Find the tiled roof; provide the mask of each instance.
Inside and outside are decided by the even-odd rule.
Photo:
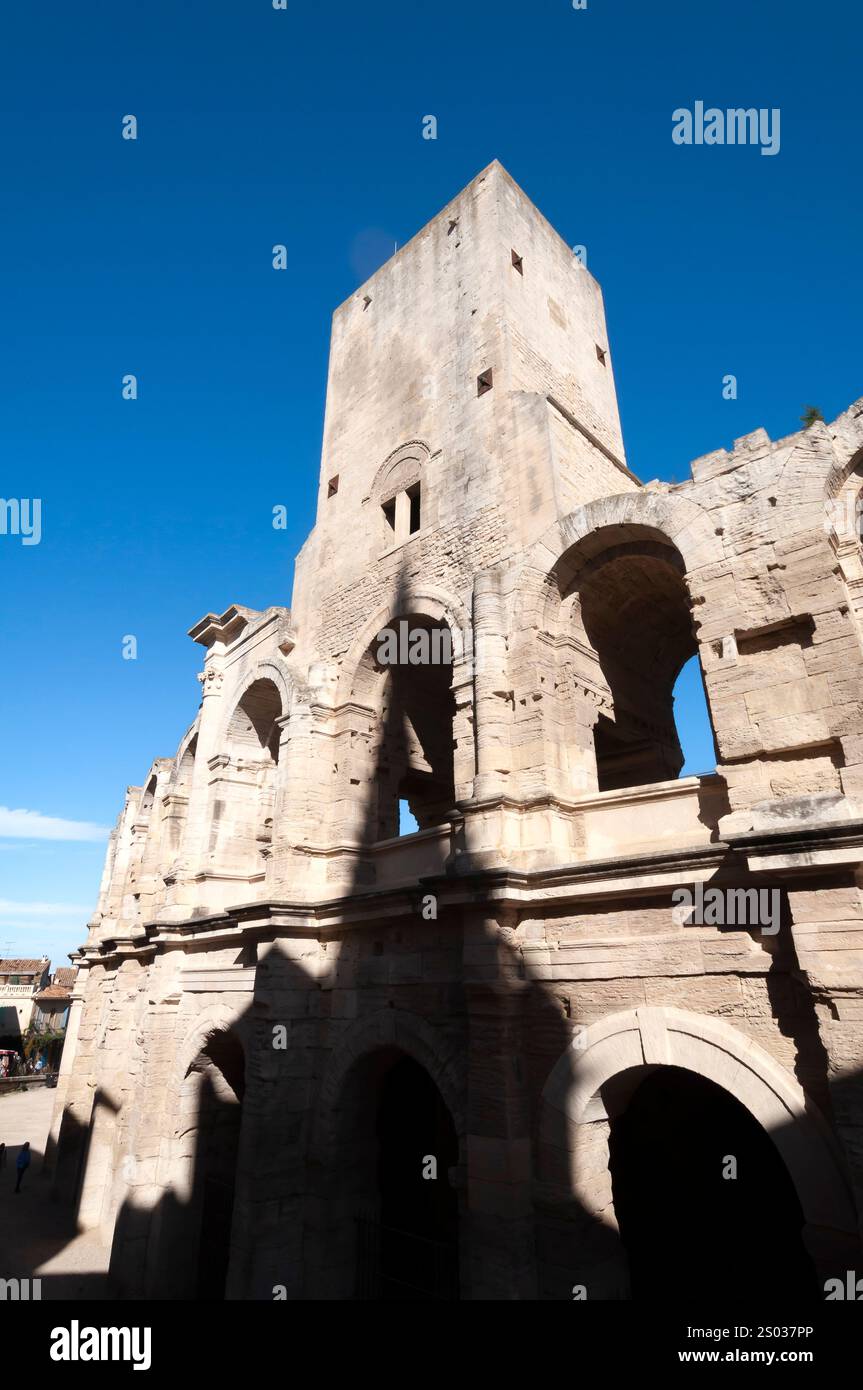
[[[76,968],[72,967],[60,967],[54,973],[52,984],[65,986],[67,989],[73,986],[77,972]]]
[[[10,973],[15,974],[26,974],[30,973],[41,974],[46,967],[47,962],[38,959],[0,958],[0,974]]]
[[[70,1000],[70,988],[59,984],[52,984],[34,996],[37,1003],[41,1004],[43,1001]]]

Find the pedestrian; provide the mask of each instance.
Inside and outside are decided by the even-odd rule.
[[[5,1142],[0,1142],[0,1171],[5,1170],[7,1154],[6,1146]]]
[[[17,1181],[16,1180],[15,1194],[19,1193],[24,1174],[31,1161],[30,1148],[29,1141],[25,1141],[20,1150],[16,1159]]]

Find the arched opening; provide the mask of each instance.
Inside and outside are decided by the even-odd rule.
[[[452,1116],[433,1079],[423,1066],[396,1046],[384,1046],[364,1055],[348,1072],[341,1108],[341,1131],[338,1142],[339,1166],[332,1176],[333,1190],[327,1209],[343,1226],[325,1238],[326,1248],[344,1260],[339,1295],[378,1301],[452,1300],[458,1298],[458,1197],[452,1171],[458,1163],[459,1143]]]
[[[676,548],[657,532],[635,526],[614,529],[613,537],[597,531],[567,554],[556,568],[566,618],[567,640],[575,685],[592,696],[587,708],[594,710],[593,741],[598,791],[614,790],[678,778],[685,759],[675,718],[674,688],[684,666],[698,655],[682,558]],[[686,722],[704,718],[707,709],[702,682],[685,681]]]
[[[235,1181],[245,1085],[245,1060],[242,1045],[233,1031],[218,1031],[211,1036],[190,1067],[180,1093],[180,1129],[176,1138],[181,1147],[180,1164],[187,1174],[185,1183],[178,1173],[182,1205],[174,1245],[175,1257],[182,1264],[186,1297],[210,1301],[223,1299],[229,1264]]]
[[[698,656],[694,655],[685,662],[678,675],[673,688],[673,704],[675,723],[683,756],[680,776],[700,775],[714,773],[719,760],[714,731],[711,723],[703,674]]]
[[[191,739],[185,749],[177,765],[173,790],[175,794],[179,796],[188,797],[191,791],[198,738],[197,732]]]
[[[282,700],[277,684],[269,678],[259,678],[248,686],[234,709],[227,727],[227,753],[230,760],[225,776],[231,787],[223,792],[218,778],[213,783],[211,849],[223,868],[251,875],[262,872],[271,847],[281,733]]]
[[[167,850],[173,856],[179,851],[188,814],[189,799],[192,791],[198,736],[196,732],[189,741],[182,754],[175,763],[174,773],[164,803],[164,823]]]
[[[629,1266],[631,1295],[634,1300],[677,1301],[685,1291],[694,1298],[818,1298],[815,1271],[802,1243],[803,1212],[792,1180],[770,1136],[736,1098],[709,1079],[673,1065],[620,1072],[602,1091],[618,1097],[609,1137],[609,1161],[614,1207]],[[621,1092],[629,1092],[627,1103],[621,1109]]]
[[[859,627],[863,629],[863,545],[863,460],[858,456],[842,481],[826,500],[826,523],[829,536],[836,558],[839,572],[844,580],[851,610],[854,614]]]
[[[458,1291],[458,1217],[457,1194],[450,1184],[449,1171],[458,1161],[458,1142],[449,1112],[428,1073],[412,1059],[402,1054],[383,1078],[377,1113],[377,1186],[380,1205],[378,1280],[376,1297],[383,1300],[456,1299]]]
[[[235,756],[277,764],[279,759],[279,729],[276,722],[282,714],[280,693],[274,682],[266,677],[253,682],[246,690],[235,708],[228,727],[228,739]]]
[[[455,703],[452,687],[452,641],[448,625],[420,613],[391,619],[372,642],[361,667],[359,686],[378,716],[373,724],[365,779],[367,799],[369,840],[381,840],[446,823],[455,802],[454,767],[454,735]]]
[[[143,792],[139,805],[138,814],[140,820],[148,820],[152,811],[155,798],[157,782],[154,775],[149,780]]]

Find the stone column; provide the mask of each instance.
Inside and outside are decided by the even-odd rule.
[[[159,915],[162,920],[177,921],[189,916],[196,903],[196,894],[193,882],[195,875],[205,867],[210,823],[210,761],[220,750],[218,746],[223,719],[223,660],[220,652],[210,652],[198,678],[202,685],[202,700],[193,773],[188,806],[179,853],[166,876],[167,889],[165,905]]]
[[[860,1227],[863,1232],[863,896],[857,875],[848,875],[845,882],[829,886],[804,882],[788,890],[792,921],[791,929],[797,958],[811,993],[823,1055],[823,1070],[833,1119],[846,1159]],[[835,1267],[848,1258],[847,1243],[839,1233],[807,1229],[805,1237],[820,1268],[841,1276],[844,1270]]]
[[[276,896],[295,896],[307,859],[302,850],[303,844],[319,838],[319,828],[309,816],[310,789],[314,776],[314,718],[307,691],[297,690],[294,694],[290,715],[279,721],[280,730],[278,785],[274,813],[272,852],[267,868],[268,892]]]
[[[466,1243],[470,1268],[463,1270],[463,1282],[472,1299],[527,1300],[536,1298],[536,1271],[533,1231],[530,1119],[522,1042],[522,1012],[525,996],[513,926],[503,911],[492,915],[484,910],[466,916],[464,938],[464,973],[469,1021],[468,1091],[466,1144],[469,1228]]]
[[[474,712],[477,767],[473,790],[474,797],[489,797],[502,794],[507,785],[512,765],[510,691],[507,672],[507,648],[505,620],[499,573],[487,571],[476,576],[473,598],[474,654]]]

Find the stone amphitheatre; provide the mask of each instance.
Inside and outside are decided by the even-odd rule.
[[[602,295],[595,279],[499,164],[493,163],[334,313],[316,524],[297,559],[292,606],[207,613],[189,631],[203,651],[199,708],[173,756],[157,757],[139,786],[127,788],[86,942],[74,956],[78,977],[47,1156],[56,1197],[110,1245],[110,1284],[118,1299],[667,1299],[729,1286],[823,1297],[824,1282],[861,1266],[859,1226],[863,1187],[863,565],[859,521],[863,471],[863,403],[775,442],[762,429],[694,461],[686,483],[641,483],[624,456]],[[698,655],[715,742],[715,771],[685,777],[671,694],[682,665]],[[690,921],[673,908],[676,889],[779,890],[780,929]],[[380,661],[379,635],[403,621],[446,661]],[[178,690],[178,735],[196,706]],[[405,805],[419,829],[399,834]]]

